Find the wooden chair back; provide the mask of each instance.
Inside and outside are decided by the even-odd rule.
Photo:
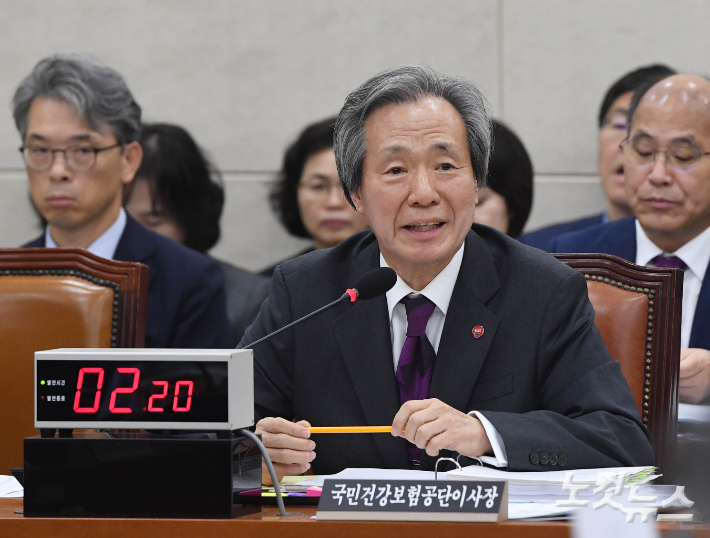
[[[587,281],[589,297],[595,311],[595,323],[613,359],[619,362],[639,410],[642,420],[653,437],[656,465],[662,470],[671,468],[677,433],[678,388],[683,274],[681,270],[639,266],[615,256],[604,254],[554,254],[556,258],[585,275]]]
[[[27,248],[23,249],[0,249],[0,369],[0,470],[0,474],[10,474],[10,467],[21,467],[23,462],[23,438],[40,434],[34,427],[34,352],[41,350],[75,347],[142,347],[144,343],[148,268],[138,263],[113,261],[100,258],[80,249]]]

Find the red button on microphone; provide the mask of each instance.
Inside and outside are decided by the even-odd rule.
[[[476,326],[472,329],[472,333],[474,337],[475,338],[480,338],[484,333],[484,328],[481,326]]]

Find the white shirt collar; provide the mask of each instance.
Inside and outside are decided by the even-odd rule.
[[[649,265],[652,259],[659,255],[664,254],[671,256],[676,256],[681,259],[701,282],[704,280],[705,275],[710,259],[710,227],[705,230],[693,239],[672,253],[666,253],[650,240],[641,226],[638,220],[636,220],[637,262],[640,265]]]
[[[456,281],[461,267],[463,257],[465,242],[456,253],[449,263],[423,290],[417,292],[404,282],[398,274],[396,284],[386,294],[390,323],[392,320],[393,312],[395,307],[404,296],[415,293],[424,295],[435,304],[444,315],[446,315]],[[381,253],[380,255],[380,267],[389,267]]]
[[[98,256],[108,259],[113,259],[117,247],[126,225],[127,219],[125,211],[121,206],[118,218],[106,231],[89,246],[86,250]],[[50,233],[48,225],[45,230],[45,246],[49,248],[56,248],[57,246]]]

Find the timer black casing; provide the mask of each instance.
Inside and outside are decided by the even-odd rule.
[[[234,504],[241,491],[261,488],[261,457],[258,448],[251,449],[252,470],[239,469],[243,461],[237,454],[250,445],[251,441],[234,435],[234,431],[254,425],[252,352],[248,350],[146,349],[59,349],[35,353],[35,427],[48,429],[53,436],[24,439],[24,516],[31,517],[229,518],[258,509]],[[56,427],[68,434],[75,429],[73,436],[53,437]],[[203,432],[189,438],[179,433],[185,430],[197,430]],[[96,432],[97,428],[113,430],[119,435]],[[148,412],[150,407],[162,407],[164,412]],[[99,388],[98,370],[106,383]],[[83,367],[83,387],[77,375]],[[192,401],[187,400],[188,387],[192,389]],[[156,395],[166,390],[169,394],[162,399]],[[149,432],[171,432],[168,437]],[[76,432],[89,427],[91,432]]]
[[[241,438],[227,439],[191,439],[142,437],[127,439],[100,437],[95,434],[76,434],[76,438],[26,438],[24,444],[24,516],[29,517],[193,518],[229,518],[256,511],[258,507],[234,504],[240,491],[261,487],[261,465],[252,465],[255,469],[244,471],[239,479],[239,488],[233,488],[233,478],[239,475],[238,463],[233,457],[235,446],[247,440]],[[252,450],[258,457],[259,452],[256,448]]]

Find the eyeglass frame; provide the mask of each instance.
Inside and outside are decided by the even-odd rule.
[[[304,189],[311,196],[318,199],[325,199],[330,197],[333,190],[342,193],[344,198],[344,192],[342,189],[342,185],[339,181],[335,182],[328,181],[316,184],[319,186],[323,186],[327,183],[327,188],[324,189],[322,193],[318,192],[315,184],[300,182],[297,185],[297,189]]]
[[[699,163],[703,156],[710,155],[710,152],[702,152],[699,148],[690,146],[693,149],[698,152],[698,160],[689,168],[685,169],[677,167],[671,163],[668,153],[669,148],[663,149],[654,149],[652,160],[647,163],[634,165],[629,163],[629,166],[636,168],[642,168],[654,165],[657,161],[657,154],[661,152],[665,154],[665,161],[667,166],[674,170],[684,173],[689,173],[695,171]],[[629,147],[629,135],[620,142],[619,147],[623,153],[626,147]]]
[[[33,167],[29,165],[25,151],[31,149],[30,147],[23,144],[18,150],[21,153],[26,166],[35,172],[43,172],[50,169],[53,165],[55,160],[55,154],[58,152],[63,154],[65,165],[74,172],[82,173],[90,171],[93,167],[95,165],[98,154],[104,151],[125,146],[120,141],[112,145],[103,147],[88,147],[94,154],[92,162],[88,168],[79,170],[72,166],[66,152],[73,148],[80,146],[80,144],[72,145],[62,148],[48,148],[52,155],[47,166],[40,169]]]

